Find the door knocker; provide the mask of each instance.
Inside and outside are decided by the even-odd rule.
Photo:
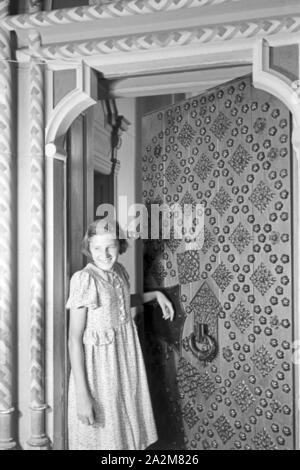
[[[195,331],[191,334],[189,338],[189,342],[190,348],[193,354],[199,361],[204,362],[211,362],[216,357],[218,352],[217,343],[213,337],[208,334],[208,324],[198,323],[195,326]]]

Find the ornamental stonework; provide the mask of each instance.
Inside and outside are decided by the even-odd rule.
[[[185,123],[183,127],[178,136],[178,140],[185,149],[188,149],[190,146],[196,133],[195,131],[190,124],[186,123]]]
[[[262,181],[261,181],[255,189],[249,199],[257,209],[259,212],[263,213],[267,208],[272,200],[274,196],[274,194],[270,188]]]
[[[234,277],[230,270],[229,270],[223,262],[221,262],[221,263],[217,268],[213,274],[212,277],[216,283],[219,288],[220,288],[222,292],[224,292],[226,288],[230,285]]]
[[[240,175],[244,172],[252,158],[252,157],[246,149],[240,144],[229,161],[229,164],[238,175]]]
[[[233,232],[229,238],[229,239],[240,255],[241,254],[242,254],[249,245],[253,239],[253,238],[247,229],[243,226],[241,222],[240,222]]]
[[[259,431],[252,440],[254,445],[255,450],[276,450],[276,446],[271,437],[266,430],[267,429],[263,429],[260,433]]]
[[[276,366],[277,365],[274,359],[265,347],[266,346],[261,346],[255,353],[251,358],[256,368],[261,374],[263,377],[267,377],[273,370]]]
[[[212,201],[212,205],[218,213],[222,216],[224,215],[231,205],[233,201],[233,200],[226,190],[222,187],[221,187]]]
[[[256,288],[263,296],[266,294],[276,281],[276,279],[272,274],[268,267],[261,263],[251,276],[250,279],[253,284]]]
[[[200,276],[200,261],[199,254],[198,250],[191,250],[184,253],[177,254],[177,260],[179,280],[180,284],[187,284],[199,280]]]
[[[167,181],[171,184],[175,184],[181,172],[181,171],[174,161],[172,160],[166,170],[165,174]]]
[[[230,119],[222,112],[220,112],[218,116],[214,122],[210,130],[217,139],[221,141],[225,136],[229,129],[230,129],[231,123]]]
[[[224,415],[221,415],[213,425],[215,428],[221,440],[224,445],[229,441],[230,441],[235,434],[235,432],[228,420]]]
[[[239,330],[243,333],[250,327],[254,320],[253,316],[249,310],[243,302],[239,302],[239,303],[230,316],[233,321]]]
[[[242,412],[246,412],[249,408],[253,406],[255,402],[255,398],[253,394],[243,379],[242,381],[238,382],[235,387],[231,390],[231,393]]]
[[[197,163],[194,169],[194,171],[200,180],[204,183],[207,178],[211,172],[213,168],[213,164],[207,155],[203,153]]]

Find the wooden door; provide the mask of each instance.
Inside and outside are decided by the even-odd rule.
[[[54,449],[59,450],[67,448],[67,398],[69,367],[67,344],[68,328],[68,319],[67,312],[63,312],[69,290],[69,280],[73,273],[83,268],[86,262],[81,252],[81,243],[88,224],[96,218],[96,209],[103,202],[113,203],[116,179],[113,163],[114,151],[112,144],[113,127],[105,113],[106,107],[103,102],[99,102],[78,117],[71,126],[67,134],[65,143],[67,156],[66,162],[62,159],[55,160],[48,170],[52,172],[55,185],[53,196],[53,258],[54,262],[53,281],[51,288],[54,296],[53,303],[53,366],[55,379],[53,385],[53,407]],[[101,169],[101,163],[105,171],[105,175],[96,172],[94,168]]]
[[[202,203],[205,210],[204,242],[201,249],[195,249],[192,238],[145,241],[145,289],[163,289],[172,300],[176,309],[176,318],[173,324],[164,323],[158,310],[150,307],[145,319],[147,346],[147,364],[151,390],[160,437],[160,448],[263,450],[276,449],[293,449],[295,445],[294,373],[292,355],[294,315],[293,290],[293,254],[291,117],[284,105],[272,96],[254,88],[250,77],[245,77],[196,97],[147,115],[143,119],[143,197],[147,205],[156,202],[188,204]],[[199,324],[205,324],[206,332],[217,345],[217,356],[205,361],[199,359],[191,345]]]
[[[84,262],[84,258],[80,250],[82,240],[88,224],[92,221],[94,209],[94,188],[93,156],[92,151],[93,145],[93,110],[91,108],[75,120],[68,132],[67,141],[68,165],[68,248],[69,272],[71,276],[76,271],[82,269]]]
[[[94,175],[94,218],[96,219],[97,210],[101,204],[113,204],[113,201],[111,187],[111,175],[106,175],[99,172],[95,172]]]
[[[97,208],[104,203],[114,204],[114,168],[112,164],[113,151],[112,144],[112,128],[107,122],[107,118],[104,112],[103,104],[99,102],[77,118],[73,123],[68,132],[67,141],[68,165],[68,247],[69,272],[70,275],[84,266],[85,260],[80,250],[82,240],[88,225],[96,218]],[[95,156],[104,153],[106,158],[105,174],[95,170]],[[105,151],[99,152],[99,147]],[[106,170],[111,167],[110,173]],[[99,161],[96,166],[99,167]]]

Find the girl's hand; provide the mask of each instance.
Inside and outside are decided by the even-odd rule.
[[[90,425],[94,425],[95,421],[95,417],[93,405],[93,402],[90,396],[85,394],[78,397],[77,398],[77,415],[79,420],[84,424],[89,426]]]
[[[157,292],[157,294],[156,299],[159,305],[162,310],[164,319],[167,320],[173,321],[174,317],[174,309],[171,302],[168,299],[162,292]]]

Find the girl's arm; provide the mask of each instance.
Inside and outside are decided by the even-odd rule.
[[[85,424],[90,425],[94,425],[94,416],[92,400],[90,395],[86,377],[85,362],[83,344],[83,334],[85,329],[87,312],[86,308],[70,309],[70,317],[69,340],[68,342],[70,358],[72,370],[74,376],[75,384],[78,418]]]
[[[144,292],[143,294],[137,294],[131,295],[131,307],[136,307],[149,302],[154,301],[158,302],[163,312],[164,319],[169,319],[172,321],[174,317],[174,309],[172,304],[166,296],[162,292],[158,291],[152,291],[148,292]]]

